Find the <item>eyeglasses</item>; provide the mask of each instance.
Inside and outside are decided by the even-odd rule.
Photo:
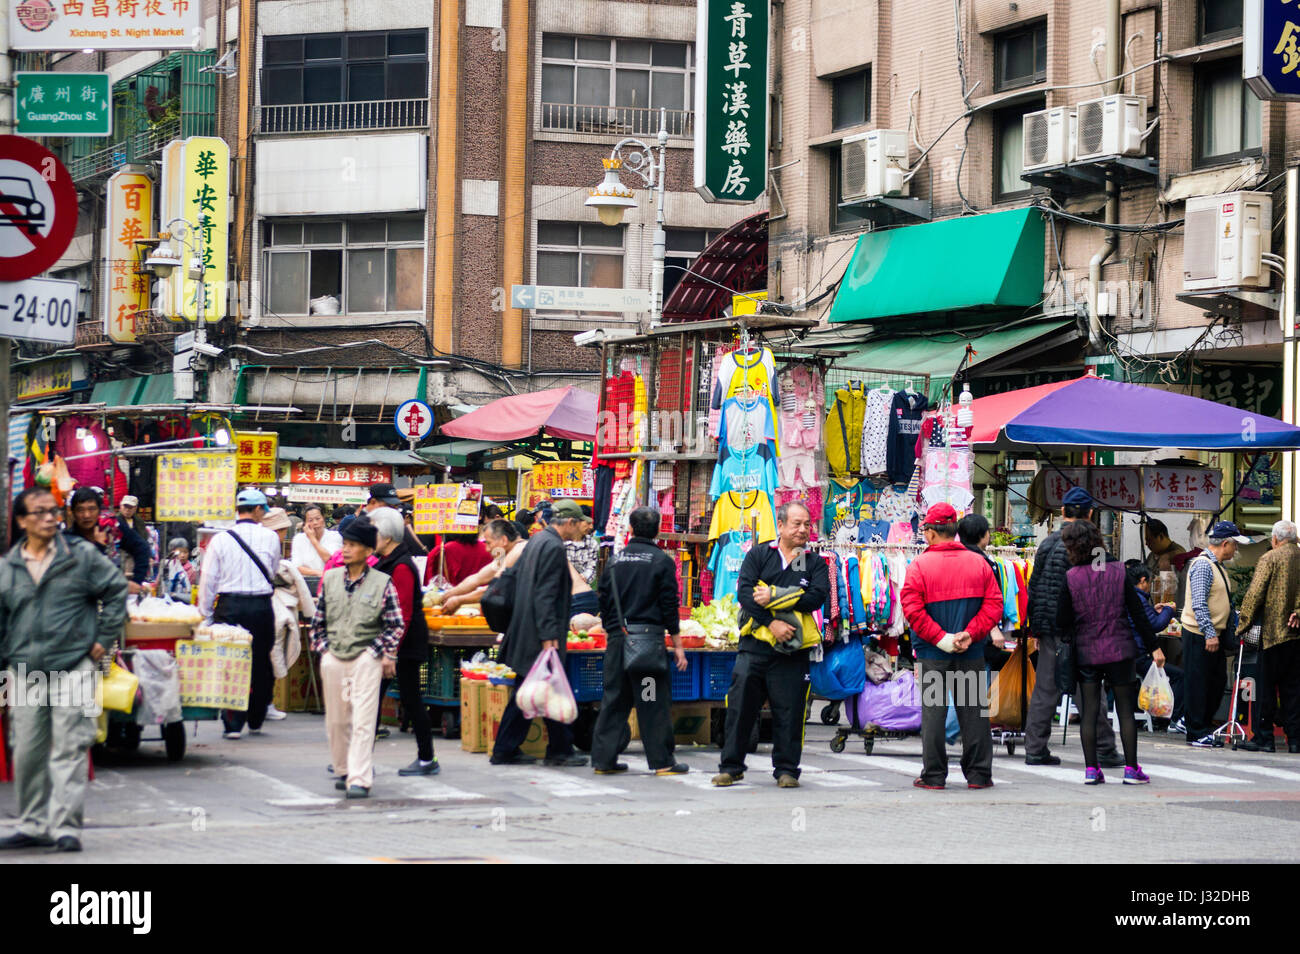
[[[27,512],[26,516],[40,519],[57,517],[59,510],[58,508],[39,508],[30,510]]]

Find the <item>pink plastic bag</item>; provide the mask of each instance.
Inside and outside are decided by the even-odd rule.
[[[913,672],[903,671],[889,681],[876,685],[868,681],[863,692],[855,698],[859,726],[873,724],[884,730],[897,731],[916,731],[921,727],[921,698]]]
[[[577,704],[568,682],[557,650],[549,647],[541,652],[517,691],[515,701],[523,715],[529,719],[540,717],[567,724],[575,721],[578,713]]]

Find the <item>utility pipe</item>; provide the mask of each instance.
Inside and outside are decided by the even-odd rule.
[[[1090,345],[1095,349],[1103,348],[1103,328],[1098,307],[1099,290],[1102,278],[1102,266],[1118,250],[1119,236],[1117,231],[1112,230],[1107,232],[1100,250],[1092,256],[1089,265],[1089,283],[1088,304]],[[1110,78],[1105,89],[1107,96],[1122,92],[1122,68],[1123,46],[1121,40],[1122,25],[1121,0],[1107,0],[1107,39],[1106,44],[1107,74]],[[1114,226],[1119,220],[1119,188],[1112,170],[1107,176],[1106,189],[1105,224]]]

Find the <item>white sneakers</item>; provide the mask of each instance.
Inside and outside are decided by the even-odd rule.
[[[287,719],[287,713],[281,711],[276,708],[274,704],[269,704],[265,716],[265,720],[276,721]]]
[[[223,739],[232,740],[239,740],[242,736],[242,729],[237,731],[227,731],[223,733]]]

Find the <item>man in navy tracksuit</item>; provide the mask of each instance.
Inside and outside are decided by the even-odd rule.
[[[970,788],[992,787],[992,745],[988,717],[987,681],[984,677],[983,641],[1002,617],[1003,599],[995,574],[984,557],[965,548],[956,538],[957,514],[950,504],[936,504],[927,511],[923,525],[927,548],[909,567],[901,594],[903,613],[911,630],[918,668],[922,707],[923,770],[913,784],[924,789],[943,789],[948,769],[945,734],[948,695],[952,694],[963,739],[962,770]]]

